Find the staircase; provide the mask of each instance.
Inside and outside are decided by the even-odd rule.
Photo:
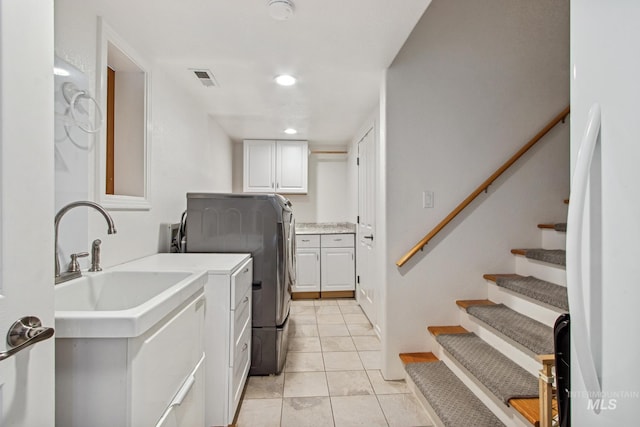
[[[528,427],[541,425],[540,396],[548,402],[551,398],[551,387],[539,380],[541,369],[545,374],[541,378],[550,377],[553,364],[553,325],[559,315],[568,311],[565,264],[565,240],[566,224],[539,224],[542,235],[542,248],[528,249],[513,249],[515,272],[485,274],[488,300],[450,301],[459,308],[459,325],[428,326],[428,331],[437,344],[435,353],[408,353],[400,355],[407,373],[407,381],[434,421],[438,426],[457,427],[511,426]],[[555,398],[552,405],[555,411]]]

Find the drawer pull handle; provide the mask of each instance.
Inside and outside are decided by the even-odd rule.
[[[195,382],[195,378],[192,374],[185,382],[174,398],[170,405],[171,406],[177,406],[181,405],[184,399],[187,395],[193,386]]]
[[[302,239],[302,242],[310,242],[310,240],[308,239]]]
[[[332,239],[335,241],[342,241],[342,238],[334,238],[336,239]]]
[[[248,273],[249,269],[248,267],[244,269],[246,270],[243,271],[243,274]]]
[[[243,298],[243,303],[245,303],[245,304],[249,301],[249,297],[247,296],[245,296],[244,300]]]
[[[248,348],[248,343],[244,343],[243,347],[242,348],[242,352],[246,351]]]

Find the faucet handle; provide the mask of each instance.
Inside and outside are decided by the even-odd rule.
[[[78,263],[78,258],[90,256],[88,252],[81,252],[79,253],[71,254],[70,257],[71,257],[71,261],[68,267],[67,272],[79,272],[80,270],[79,261]]]

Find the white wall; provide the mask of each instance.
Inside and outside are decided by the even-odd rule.
[[[431,350],[433,345],[425,330],[426,325],[458,324],[455,299],[473,299],[487,297],[482,273],[514,272],[510,248],[541,245],[536,223],[563,220],[567,211],[562,201],[568,194],[568,125],[561,125],[474,203],[406,266],[397,269],[395,262],[546,123],[568,105],[569,12],[568,1],[488,0],[480,3],[458,0],[434,0],[388,70],[383,94],[386,98],[381,126],[387,130],[382,143],[386,158],[386,201],[385,307],[383,317],[383,373],[388,379],[404,376],[397,356],[399,352]],[[435,208],[422,209],[422,192],[426,190],[435,191]]]
[[[151,58],[144,58],[151,66],[150,106],[151,126],[149,133],[151,144],[151,169],[150,198],[152,207],[150,211],[111,211],[118,233],[110,236],[106,234],[106,224],[99,214],[89,213],[89,241],[99,237],[103,241],[102,266],[109,266],[158,252],[159,223],[179,221],[181,214],[186,208],[186,191],[204,191],[231,192],[231,168],[232,160],[231,141],[216,122],[207,115],[202,105],[188,96],[163,72],[162,65]],[[97,13],[93,1],[57,0],[55,4],[55,42],[56,54],[77,67],[87,75],[90,88],[96,88],[96,77]],[[94,165],[95,152],[91,150],[87,155],[89,188],[95,188]],[[137,40],[125,40],[135,49]],[[86,247],[70,250],[76,252],[89,249],[88,241]],[[88,196],[93,197],[93,189]]]
[[[308,166],[308,193],[303,195],[286,195],[293,205],[296,222],[351,222],[355,224],[357,203],[354,210],[351,182],[348,155],[310,154]],[[243,147],[241,142],[233,145],[233,192],[241,193],[243,188],[242,182],[243,176]],[[345,148],[331,147],[326,150],[344,150]],[[324,150],[324,147],[314,147],[310,150]]]

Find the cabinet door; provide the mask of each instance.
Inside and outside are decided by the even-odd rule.
[[[293,290],[295,292],[320,292],[320,248],[299,248],[296,252],[296,270],[297,276],[296,281],[296,285]]]
[[[244,151],[243,192],[275,192],[276,176],[275,172],[276,168],[276,145],[275,141],[256,140],[244,140]]]
[[[332,291],[348,291],[355,290],[355,272],[354,251],[354,247],[348,248],[343,247],[341,248],[322,248],[321,253],[321,292]]]
[[[307,194],[308,172],[308,145],[307,141],[278,141],[277,146],[276,169],[276,191],[280,193],[286,193],[288,194],[297,193]]]

